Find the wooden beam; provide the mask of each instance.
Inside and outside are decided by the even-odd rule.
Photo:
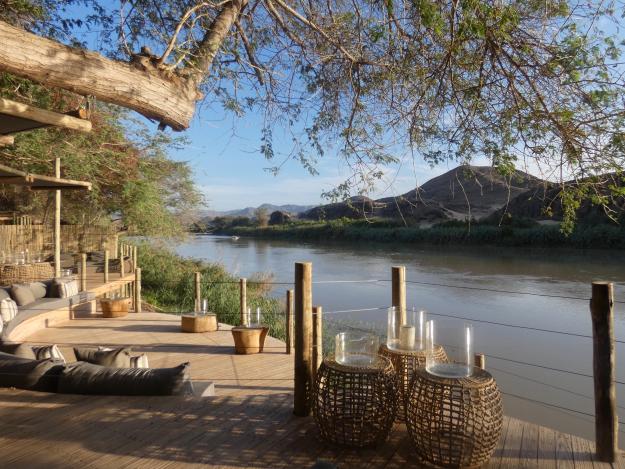
[[[92,126],[90,121],[51,111],[38,108],[30,105],[17,102],[0,97],[0,113],[34,121],[44,124],[90,133]]]
[[[133,109],[148,118],[156,120],[176,130],[182,130],[188,127],[195,110],[195,103],[203,97],[196,87],[197,81],[183,78],[163,65],[154,65],[150,57],[137,55],[132,63],[111,60],[97,53],[77,48],[70,47],[42,37],[0,21],[0,70],[44,84],[48,86],[62,88],[84,96],[92,95],[101,100]]]

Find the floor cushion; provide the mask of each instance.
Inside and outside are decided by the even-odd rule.
[[[61,373],[58,385],[58,392],[74,394],[119,395],[192,395],[192,387],[189,375],[189,363],[185,363],[176,367],[155,369],[125,368],[111,368],[84,362],[77,362],[66,366]]]
[[[16,356],[21,358],[34,359],[33,360],[37,358],[34,352],[32,347],[26,344],[18,343],[2,343],[0,346],[0,352],[2,352]]]
[[[62,365],[50,359],[36,360],[18,357],[7,353],[0,352],[0,387],[13,387],[23,389],[50,392],[55,392],[57,388],[60,373]]]

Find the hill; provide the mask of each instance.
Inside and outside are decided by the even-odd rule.
[[[303,206],[301,205],[288,204],[284,205],[277,205],[265,203],[257,207],[247,207],[242,209],[238,209],[226,211],[218,211],[208,210],[202,213],[204,221],[209,221],[216,217],[221,217],[225,216],[230,217],[244,217],[253,218],[257,209],[264,209],[269,214],[275,211],[281,211],[293,214],[298,214],[310,209],[312,205]]]
[[[490,166],[460,166],[430,180],[418,188],[396,197],[390,197],[373,200],[366,197],[356,197],[344,202],[323,205],[309,210],[301,214],[300,218],[313,219],[334,219],[343,217],[354,218],[376,217],[405,220],[408,224],[419,223],[433,223],[454,219],[463,219],[470,216],[478,219],[489,215],[504,206],[511,200],[522,194],[545,186],[545,182],[521,171],[516,171],[510,176],[504,177]]]

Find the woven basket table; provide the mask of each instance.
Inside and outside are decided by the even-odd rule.
[[[49,262],[40,262],[38,263],[24,264],[18,265],[8,264],[1,266],[0,277],[0,284],[7,285],[18,283],[27,283],[54,278],[54,269]]]
[[[472,376],[465,378],[443,378],[432,375],[423,369],[415,371],[406,406],[406,423],[409,434],[421,459],[426,463],[438,467],[478,467],[489,460],[500,438],[503,420],[503,411],[501,395],[495,380],[488,372],[476,367]]]
[[[231,331],[235,345],[235,353],[244,355],[251,354],[262,353],[264,348],[264,344],[269,328],[265,326],[260,326],[256,327],[250,326],[236,326],[231,329]]]
[[[216,314],[189,314],[181,316],[181,332],[196,333],[213,332],[218,330],[218,323]]]
[[[123,297],[121,298],[104,298],[100,299],[100,302],[102,313],[103,318],[113,318],[124,317],[128,315],[131,299],[128,297]]]
[[[392,364],[387,358],[378,356],[375,364],[370,367],[359,367],[343,365],[336,362],[330,355],[323,362],[317,372],[315,384],[312,393],[312,407],[314,420],[321,436],[326,441],[341,445],[361,447],[383,443],[387,439],[394,420],[397,408],[396,377]]]
[[[401,422],[405,421],[405,402],[413,376],[414,370],[425,368],[426,362],[426,357],[425,350],[415,351],[389,348],[386,344],[381,344],[379,350],[379,354],[390,359],[396,372],[398,392],[400,397],[396,419]],[[447,362],[447,356],[442,346],[435,345],[434,355],[437,360],[443,362]]]

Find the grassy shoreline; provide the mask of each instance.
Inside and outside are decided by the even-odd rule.
[[[184,258],[164,247],[160,247],[147,242],[138,243],[138,262],[142,270],[142,296],[145,301],[164,313],[181,314],[194,311],[195,299],[194,273],[198,271],[202,273],[201,295],[208,300],[208,311],[215,313],[219,322],[236,326],[240,321],[239,279],[228,273],[222,265]],[[271,276],[258,276],[247,280],[247,305],[254,310],[261,307],[263,323],[269,326],[269,334],[277,339],[285,340],[286,334],[284,305],[277,299],[269,297]]]
[[[556,225],[509,226],[511,225],[498,226],[489,224],[473,223],[470,227],[462,222],[451,222],[427,228],[396,226],[383,222],[342,219],[324,222],[296,222],[265,227],[249,226],[235,226],[222,229],[219,234],[279,239],[363,241],[445,245],[485,245],[519,247],[565,247],[585,249],[594,248],[625,249],[625,228],[617,225],[578,225],[570,236],[565,236]]]

